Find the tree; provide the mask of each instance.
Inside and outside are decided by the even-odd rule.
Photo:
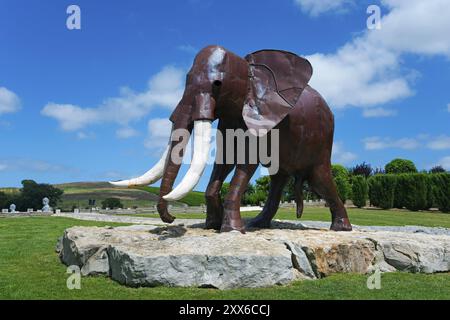
[[[387,174],[392,174],[411,173],[417,173],[417,169],[413,162],[411,160],[403,159],[395,159],[385,165],[385,170]]]
[[[353,176],[352,183],[353,181],[352,188],[352,198],[353,204],[359,208],[365,207],[368,196],[368,185],[366,179],[363,175],[358,175],[354,177]]]
[[[103,209],[110,208],[112,209],[123,208],[123,204],[122,204],[120,199],[118,198],[108,198],[102,201],[102,207]]]
[[[347,169],[341,165],[337,164],[333,165],[332,166],[332,174],[337,188],[338,194],[341,200],[345,203],[345,201],[351,197],[351,186],[349,180],[349,173]]]
[[[6,193],[2,192],[0,192],[0,210],[8,207],[8,203],[10,198]]]
[[[428,192],[428,176],[424,174],[402,174],[401,179],[403,182],[401,186],[402,190],[401,194],[403,198],[402,201],[404,205],[408,210],[415,211],[427,209],[428,199],[427,200]]]
[[[441,173],[437,174],[434,174],[430,176],[432,184],[432,189],[434,201],[440,211],[445,212],[450,212],[450,173]]]
[[[295,200],[295,188],[294,190],[295,182],[295,178],[293,177],[289,177],[288,181],[285,186],[283,190],[282,195],[281,201],[290,201]]]
[[[242,196],[241,200],[241,204],[244,205],[259,205],[259,203],[255,203],[256,200],[255,199],[254,195],[255,191],[255,187],[249,182],[245,191]]]
[[[220,192],[220,196],[222,200],[224,199],[226,195],[229,191],[230,187],[230,183],[226,182],[225,181],[222,185]]]
[[[373,176],[368,179],[369,187],[369,195],[370,203],[374,206],[379,207],[383,209],[389,209],[393,207],[394,199],[394,195],[397,179],[397,175],[387,174],[382,175],[377,175]]]
[[[372,175],[373,171],[371,165],[364,162],[358,165],[357,165],[350,170],[351,174],[354,176],[362,175],[363,176],[366,178],[367,178]]]
[[[36,210],[40,210],[43,206],[42,202],[43,198],[47,197],[50,201],[50,207],[56,207],[62,196],[64,192],[63,190],[56,188],[51,185],[47,184],[39,184],[32,180],[22,180],[22,187],[19,194],[14,196],[9,202],[13,201],[16,205],[18,211],[26,211],[28,208]]]
[[[268,195],[270,186],[270,176],[262,176],[256,180],[255,183],[255,189],[263,192],[267,195]]]
[[[429,170],[429,173],[433,174],[440,173],[445,173],[446,171],[442,166],[438,165],[439,166],[435,166]]]

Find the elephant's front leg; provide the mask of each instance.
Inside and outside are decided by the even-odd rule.
[[[244,164],[240,165],[237,165],[235,172],[230,184],[230,189],[225,198],[224,205],[224,216],[220,232],[227,232],[235,230],[245,233],[245,227],[240,214],[240,210],[241,198],[247,187],[250,180],[258,166],[258,164]]]
[[[222,224],[223,218],[223,207],[220,195],[220,191],[224,181],[228,175],[233,169],[235,165],[233,164],[219,164],[215,163],[207,189],[205,194],[207,207],[206,228],[220,230]]]

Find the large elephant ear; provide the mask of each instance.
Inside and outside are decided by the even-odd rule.
[[[309,61],[290,52],[274,50],[261,50],[248,55],[244,58],[249,62],[250,89],[246,102],[243,109],[243,118],[251,132],[261,135],[276,126],[295,106],[302,92],[307,85],[312,75],[313,70]]]

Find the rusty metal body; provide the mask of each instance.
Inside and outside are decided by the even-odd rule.
[[[303,205],[302,190],[303,182],[308,181],[310,186],[329,204],[332,215],[331,230],[342,231],[352,230],[345,208],[338,196],[331,174],[331,152],[333,140],[334,122],[333,114],[320,94],[308,85],[312,72],[312,67],[307,60],[289,52],[273,50],[263,50],[250,54],[244,59],[219,46],[209,46],[202,50],[196,57],[192,68],[187,76],[186,87],[183,97],[170,118],[174,125],[174,129],[183,128],[191,131],[193,122],[197,120],[219,120],[218,128],[225,138],[225,129],[251,129],[258,133],[262,129],[271,131],[274,127],[279,130],[279,171],[272,176],[269,196],[262,212],[248,223],[247,227],[269,227],[271,220],[277,211],[283,188],[291,176],[296,177],[295,188],[297,204],[297,217],[301,216]],[[242,195],[259,164],[247,164],[228,163],[216,160],[206,192],[207,212],[206,227],[225,231],[237,230],[245,232],[239,209]],[[158,210],[163,221],[171,223],[174,219],[167,210],[167,202],[162,198],[171,191],[180,166],[169,159],[166,164],[160,191]],[[220,190],[224,180],[234,168],[235,172],[230,184],[230,189],[223,202],[220,198]],[[172,141],[172,148],[181,143],[185,145],[188,141]],[[226,155],[223,151],[223,156],[225,161]]]

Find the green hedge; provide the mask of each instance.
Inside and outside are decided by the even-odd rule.
[[[388,174],[382,174],[373,176],[368,180],[369,186],[369,193],[370,203],[374,206],[379,207],[383,209],[390,209],[393,207],[394,199],[394,195],[397,179],[396,175]]]
[[[428,186],[430,185],[429,180],[427,175],[423,174],[402,174],[398,176],[398,181],[403,181],[399,184],[397,184],[397,189],[400,184],[402,190],[400,193],[402,197],[403,197],[401,201],[408,210],[415,211],[429,209],[427,208],[428,202]]]
[[[366,203],[368,196],[368,185],[367,181],[365,177],[361,175],[357,175],[352,178],[352,198],[353,204],[359,208],[363,207],[367,204]]]
[[[407,174],[397,174],[375,175],[368,180],[369,186],[369,197],[371,205],[385,209],[394,207],[399,208],[405,208],[412,211],[427,210],[433,207],[437,207],[442,212],[450,212],[450,173],[431,174],[423,173],[409,173]]]
[[[346,200],[351,198],[352,187],[349,181],[349,173],[347,169],[341,165],[337,164],[333,164],[335,165],[332,165],[332,173],[339,197],[344,204]]]
[[[430,175],[432,193],[435,205],[437,206],[440,211],[445,212],[450,212],[450,173],[442,173],[438,174],[434,174]]]

